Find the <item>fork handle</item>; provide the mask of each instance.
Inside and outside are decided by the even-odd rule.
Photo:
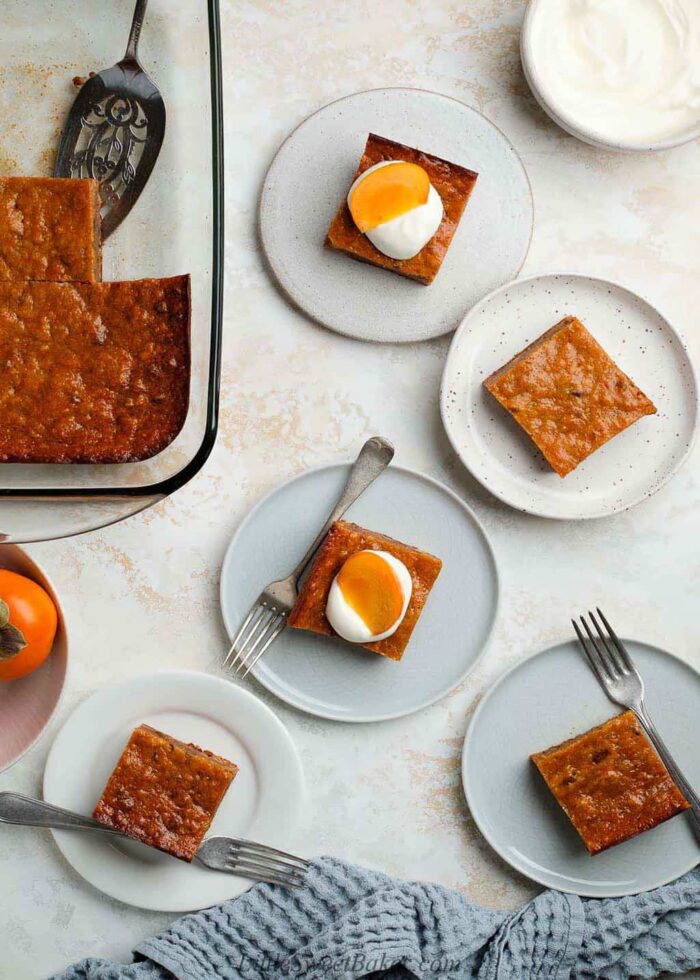
[[[10,791],[1,791],[0,796],[0,823],[56,829],[68,829],[91,830],[124,837],[120,832],[106,826],[93,819],[53,805]]]
[[[148,0],[137,0],[132,20],[128,43],[124,58],[135,61],[138,59],[138,45],[145,15]]]
[[[347,480],[341,495],[318,535],[290,576],[297,582],[331,527],[388,466],[394,455],[394,448],[389,441],[379,436],[375,436],[366,441],[352,466]]]
[[[690,805],[689,816],[698,840],[700,840],[700,798],[686,779],[660,735],[647,711],[646,707],[643,702],[633,708],[636,715],[667,769],[670,775]]]

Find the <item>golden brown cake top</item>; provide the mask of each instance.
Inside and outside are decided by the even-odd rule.
[[[651,828],[689,807],[641,727],[633,711],[626,711],[597,727],[531,757],[559,804],[567,814],[590,852],[594,854]]]
[[[190,300],[188,275],[173,278],[103,283],[0,282],[0,362],[3,366],[3,382],[0,386],[0,461],[27,462],[123,462],[145,459],[160,451],[174,439],[185,421],[189,396],[190,366],[189,339]]]
[[[182,742],[146,725],[142,725],[134,730],[93,813],[95,819],[134,838],[184,860],[192,861],[228,788],[239,768],[229,761],[191,744]]]
[[[399,273],[427,285],[432,282],[439,271],[478,176],[476,172],[422,151],[374,134],[369,134],[363,155],[354,176],[353,181],[369,168],[381,162],[394,160],[417,164],[427,172],[430,182],[441,197],[444,209],[443,219],[435,235],[415,257],[404,260],[393,259],[379,251],[355,225],[346,200],[341,205],[328,231],[326,245],[358,259]]]
[[[311,568],[300,589],[298,600],[289,616],[288,622],[290,626],[331,636],[335,635],[325,613],[329,593],[333,580],[348,557],[362,550],[381,550],[391,554],[406,566],[412,581],[412,593],[404,618],[395,633],[386,639],[358,645],[394,660],[401,659],[430,592],[442,568],[442,562],[439,558],[387,536],[345,521],[337,521],[332,526],[318,551]]]
[[[96,281],[101,279],[101,234],[99,181],[85,179],[0,176],[0,280]]]
[[[484,381],[484,385],[531,437],[555,471],[564,477],[603,444],[642,417],[657,412],[654,404],[615,363],[579,320],[573,316],[567,316]]]

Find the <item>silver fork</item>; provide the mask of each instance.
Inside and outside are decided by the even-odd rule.
[[[613,702],[634,712],[671,776],[691,807],[689,814],[696,835],[700,841],[700,799],[684,776],[658,732],[646,708],[644,682],[625,647],[615,633],[601,610],[597,607],[597,612],[608,634],[604,633],[598,620],[592,612],[588,614],[596,635],[583,615],[580,619],[587,635],[586,639],[576,621],[572,619],[572,624],[589,663],[604,691]]]
[[[217,836],[204,839],[195,856],[194,862],[212,870],[230,873],[256,881],[263,881],[288,887],[300,887],[304,885],[309,862],[286,852],[245,840]],[[86,830],[130,840],[128,836],[89,817],[10,791],[1,791],[0,796],[0,823],[68,830]]]
[[[284,579],[269,583],[256,599],[235,636],[224,662],[225,667],[244,677],[248,674],[287,625],[287,619],[297,599],[299,580],[330,528],[389,465],[394,455],[394,448],[388,440],[375,435],[364,444],[351,468],[347,481],[340,497],[318,535],[293,571]]]
[[[309,867],[309,862],[283,851],[244,840],[224,837],[211,837],[203,840],[193,861],[213,870],[225,871],[255,880],[284,885],[290,887],[302,887],[305,882],[305,875]]]

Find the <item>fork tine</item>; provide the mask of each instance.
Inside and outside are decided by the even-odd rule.
[[[256,861],[245,861],[242,859],[237,858],[235,859],[227,859],[224,863],[227,868],[236,868],[240,871],[251,871],[257,874],[273,875],[278,878],[303,885],[306,872],[302,871],[292,871]]]
[[[263,655],[272,642],[273,642],[286,626],[286,614],[280,613],[276,622],[273,626],[261,648],[249,663],[247,667],[241,675],[244,680],[256,664]]]
[[[271,620],[275,615],[274,611],[261,604],[261,614],[257,619],[254,626],[250,629],[243,642],[239,647],[236,656],[229,666],[232,671],[239,673],[251,649],[251,643],[253,650],[258,642],[260,637],[264,635]]]
[[[242,678],[246,677],[253,663],[257,661],[258,655],[256,652],[261,644],[263,644],[262,650],[266,649],[269,638],[274,633],[278,626],[280,620],[284,621],[284,615],[273,608],[270,616],[267,620],[264,628],[256,638],[252,646],[248,648],[244,657],[237,663],[236,671]]]
[[[223,863],[222,870],[235,874],[245,875],[250,878],[258,878],[267,881],[271,879],[275,881],[279,884],[288,884],[300,885],[304,883],[304,878],[300,875],[290,874],[284,871],[278,871],[263,864],[258,864],[253,861],[235,861],[227,858]]]
[[[584,616],[580,616],[580,620],[584,627],[591,644],[594,650],[606,678],[610,680],[614,680],[614,674],[607,659],[605,650],[601,648]]]
[[[249,615],[233,641],[229,655],[234,651],[236,655],[227,665],[229,669],[233,669],[242,649],[244,649],[265,611],[265,607],[258,601],[251,609]]]
[[[229,659],[234,652],[239,641],[242,635],[248,626],[253,616],[259,607],[255,604],[254,604],[249,611],[243,623],[239,629],[231,643],[231,645],[224,662],[224,667],[228,666]]]
[[[610,664],[615,674],[622,675],[624,668],[617,651],[609,638],[604,634],[598,621],[594,614],[589,610],[588,615],[596,630],[600,638],[607,655]]]
[[[276,883],[285,884],[299,887],[304,884],[304,875],[287,872],[264,864],[260,864],[253,862],[233,860],[227,860],[225,863],[225,869],[233,873],[239,873],[244,875],[253,876],[267,880],[272,880]]]
[[[251,648],[255,648],[261,636],[265,636],[270,623],[276,616],[276,611],[263,603],[263,612],[254,631],[250,631],[244,643],[240,645],[235,659],[231,662],[231,667],[237,674],[241,670],[250,652]]]
[[[266,855],[263,850],[242,850],[233,845],[228,850],[227,860],[239,860],[266,865],[271,870],[282,871],[303,876],[309,869],[308,863],[294,863],[283,857],[277,857],[273,854]],[[294,859],[295,862],[302,859]]]
[[[299,868],[293,868],[270,863],[269,861],[259,860],[255,858],[245,857],[236,854],[228,853],[224,859],[224,864],[239,867],[253,868],[259,871],[264,871],[269,874],[274,874],[278,875],[282,878],[297,878],[303,882],[307,872]]]
[[[262,857],[266,856],[282,858],[286,859],[288,862],[297,864],[304,870],[308,870],[311,865],[310,861],[281,850],[276,849],[269,846],[245,840],[230,839],[230,847],[241,852],[248,851],[252,853],[259,853]]]
[[[573,618],[571,621],[581,646],[591,668],[601,683],[605,684],[605,678],[603,675],[601,666],[590,651],[585,639],[576,621]]]
[[[625,647],[619,639],[601,609],[597,606],[597,611],[615,646],[620,656],[625,667],[629,670],[635,670],[630,657]]]
[[[602,673],[601,680],[614,680],[614,675],[604,651],[601,648],[584,616],[580,616],[580,620],[590,641],[590,644],[595,652],[595,656],[591,654],[600,666]]]
[[[263,869],[269,872],[295,876],[302,879],[307,874],[306,869],[304,869],[289,865],[282,859],[267,859],[260,856],[241,855],[230,849],[224,859],[224,863],[228,864],[245,865],[259,869]]]

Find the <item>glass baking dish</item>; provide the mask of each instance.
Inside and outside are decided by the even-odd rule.
[[[139,59],[162,93],[167,113],[165,140],[154,171],[134,209],[104,245],[103,279],[109,280],[192,274],[192,293],[190,406],[183,430],[166,450],[144,462],[114,465],[0,464],[0,541],[23,542],[52,539],[91,530],[123,519],[147,507],[183,486],[199,471],[211,452],[217,433],[222,327],[223,225],[223,141],[220,36],[218,0],[195,0],[176,4],[169,0],[150,0],[141,39]],[[124,55],[135,0],[113,0],[107,5],[90,0],[63,0],[59,3],[26,4],[26,0],[4,0],[0,14],[0,174],[51,175],[60,131],[77,90],[72,80],[113,65]]]

